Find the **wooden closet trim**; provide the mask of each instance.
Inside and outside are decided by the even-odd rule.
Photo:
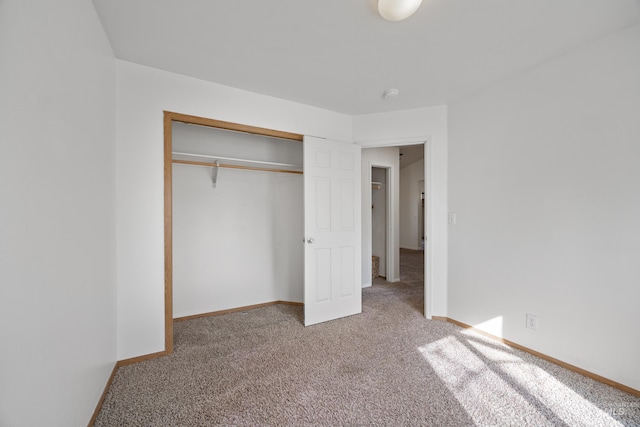
[[[211,127],[221,129],[241,132],[259,135],[286,139],[299,141],[303,141],[303,136],[304,135],[270,129],[235,123],[200,117],[165,111],[165,121],[168,115],[171,121],[175,121],[188,124],[192,124]]]
[[[172,278],[173,274],[172,231],[172,122],[178,122],[247,133],[264,136],[281,138],[303,142],[303,135],[270,129],[223,121],[178,113],[168,111],[164,111],[164,237],[164,254],[165,272],[164,276],[165,284],[164,290],[165,304],[165,351],[139,357],[144,358],[149,356],[158,357],[173,353],[173,287]]]

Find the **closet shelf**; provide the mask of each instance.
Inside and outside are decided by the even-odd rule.
[[[274,162],[246,159],[218,156],[180,152],[172,152],[172,162],[175,163],[199,166],[217,167],[243,169],[277,172],[292,173],[302,174],[302,166],[294,164]]]
[[[183,157],[198,158],[204,158],[213,160],[224,161],[238,162],[243,163],[256,164],[270,166],[300,168],[302,166],[293,164],[272,162],[256,160],[244,159],[227,157],[197,154],[181,152],[172,152],[172,155],[177,156]]]

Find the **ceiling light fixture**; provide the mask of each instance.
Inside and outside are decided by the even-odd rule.
[[[422,0],[378,0],[378,11],[383,18],[390,21],[400,21],[409,17],[415,13],[422,3]]]

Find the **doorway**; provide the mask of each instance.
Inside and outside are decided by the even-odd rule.
[[[370,181],[374,181],[372,177],[372,167],[390,167],[390,182],[387,182],[389,203],[388,207],[387,250],[390,255],[387,263],[386,280],[392,282],[400,280],[400,247],[421,251],[424,266],[423,271],[424,299],[423,304],[425,317],[432,319],[432,303],[431,286],[434,255],[430,248],[431,241],[428,237],[432,228],[431,177],[431,144],[429,136],[424,138],[363,142],[363,180],[368,178],[367,186],[363,185],[363,275],[372,275],[372,230],[372,193]],[[400,201],[400,185],[406,185],[401,181],[408,176],[411,187],[409,199]],[[363,288],[372,285],[372,280],[363,280]],[[409,207],[401,211],[397,208],[401,205]],[[394,152],[393,160],[389,155]]]

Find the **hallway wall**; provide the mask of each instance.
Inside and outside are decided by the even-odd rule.
[[[387,190],[392,192],[392,197],[391,228],[388,238],[392,243],[392,271],[387,272],[387,281],[399,281],[399,275],[399,160],[399,151],[397,147],[382,147],[378,148],[363,148],[361,157],[362,171],[362,255],[362,287],[372,286],[372,211],[371,170],[372,166],[382,166],[391,168],[390,181],[387,185]]]
[[[422,192],[421,181],[424,186],[425,166],[424,160],[420,160],[405,167],[400,170],[400,180],[401,184],[400,189],[400,247],[408,249],[417,250],[421,249],[420,245],[421,241],[419,234],[420,225],[419,220],[420,214],[419,210],[421,205],[420,194]]]

